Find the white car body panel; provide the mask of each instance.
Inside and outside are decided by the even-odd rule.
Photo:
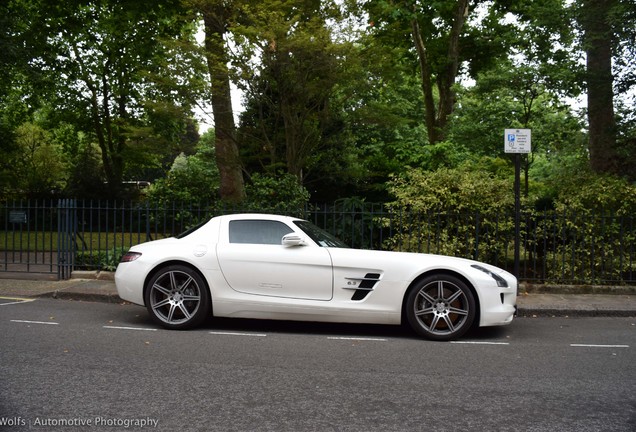
[[[329,253],[325,248],[311,247],[285,247],[281,245],[256,245],[220,243],[217,246],[217,256],[224,276],[228,285],[238,292],[262,296],[267,296],[313,300],[331,300],[333,293],[333,286],[332,265]]]
[[[517,279],[500,268],[469,260],[436,255],[322,247],[313,242],[294,222],[299,219],[270,215],[248,214],[215,217],[193,233],[180,239],[172,238],[150,242],[135,246],[130,250],[142,254],[136,261],[121,263],[117,268],[115,279],[119,295],[124,300],[144,306],[144,288],[154,269],[167,263],[179,262],[196,268],[204,278],[209,288],[213,315],[220,317],[253,318],[358,323],[401,324],[403,317],[402,311],[404,299],[412,283],[429,272],[447,272],[457,275],[473,287],[479,311],[479,326],[508,325],[514,317],[517,291]],[[231,244],[227,235],[229,220],[258,219],[282,221],[303,238],[305,246]],[[500,287],[491,275],[472,267],[475,263],[506,280],[508,287]]]

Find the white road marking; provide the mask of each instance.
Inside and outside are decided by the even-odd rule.
[[[326,339],[335,340],[347,340],[352,341],[350,340],[357,341],[387,341],[387,339],[381,338],[373,338],[353,337],[329,337]]]
[[[55,325],[59,325],[59,323],[55,322],[47,322],[37,321],[19,320],[9,320],[12,322],[19,323],[36,324]]]
[[[35,301],[37,299],[28,298],[10,297],[6,297],[2,296],[4,297],[0,297],[0,300],[12,300],[11,302],[5,303],[0,303],[0,306],[8,305],[17,304]]]
[[[209,334],[216,335],[240,336],[263,337],[268,336],[266,334],[250,333],[229,332],[217,332],[211,331],[213,332],[209,332]]]
[[[590,344],[570,344],[571,347],[582,347],[603,348],[629,348],[629,345],[610,345]]]
[[[115,326],[103,326],[103,328],[110,329],[129,330],[148,331],[157,331],[157,329],[155,328],[145,328],[135,327]]]
[[[509,345],[509,343],[507,342],[498,342],[478,341],[450,341],[450,343],[455,344],[463,344],[484,345]]]

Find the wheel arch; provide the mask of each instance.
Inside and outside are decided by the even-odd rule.
[[[148,287],[149,281],[153,278],[156,273],[167,267],[174,265],[181,265],[189,268],[198,274],[206,284],[205,288],[209,291],[209,304],[210,312],[212,312],[213,303],[212,300],[212,295],[209,282],[202,272],[194,265],[186,261],[180,260],[169,260],[159,264],[152,269],[146,276],[143,283],[143,292],[144,306],[147,306],[146,301],[146,294]]]
[[[471,291],[475,300],[475,318],[473,326],[478,326],[480,321],[481,311],[481,304],[479,296],[473,284],[464,276],[460,273],[449,269],[432,269],[419,275],[413,280],[405,291],[402,299],[401,316],[401,323],[407,323],[408,321],[406,317],[406,305],[409,294],[419,283],[422,280],[432,275],[446,275],[456,277],[466,284],[466,285]]]

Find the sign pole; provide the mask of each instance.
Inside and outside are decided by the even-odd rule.
[[[520,168],[521,154],[517,152],[514,156],[515,160],[515,178],[514,183],[515,205],[515,223],[514,246],[514,276],[519,278],[520,270]]]
[[[513,272],[515,277],[519,278],[520,274],[520,182],[521,160],[521,154],[526,154],[531,152],[531,129],[505,129],[504,134],[504,149],[505,153],[510,153],[514,154],[515,173],[514,186],[515,203],[514,228],[514,268]]]

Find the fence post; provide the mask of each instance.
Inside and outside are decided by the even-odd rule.
[[[479,253],[480,231],[480,213],[476,211],[475,216],[475,241],[473,259],[478,261],[479,257]]]
[[[74,264],[74,240],[76,229],[76,222],[75,201],[70,199],[62,199],[58,201],[58,238],[57,242],[58,262],[58,279],[65,280],[70,279]]]

